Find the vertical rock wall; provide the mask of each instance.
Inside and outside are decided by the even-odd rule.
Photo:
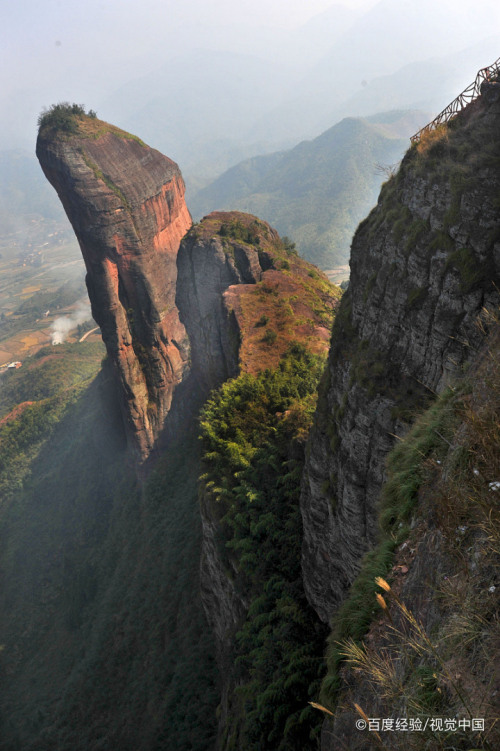
[[[139,460],[144,460],[153,449],[171,405],[173,391],[183,378],[188,367],[189,345],[184,327],[180,322],[175,302],[177,272],[176,261],[180,240],[192,224],[184,198],[184,183],[176,163],[128,134],[98,120],[80,117],[77,133],[67,134],[41,128],[37,144],[37,155],[46,176],[58,193],[80,244],[87,271],[86,279],[94,317],[101,328],[103,339],[120,381],[123,410],[130,441]]]
[[[397,175],[384,185],[377,206],[357,230],[352,246],[350,288],[344,297],[333,330],[329,364],[323,380],[303,481],[301,504],[304,524],[303,571],[307,595],[321,618],[327,623],[339,606],[357,572],[362,554],[373,545],[377,535],[376,504],[384,477],[384,460],[397,435],[403,435],[416,412],[423,408],[428,394],[441,390],[476,353],[483,338],[481,326],[482,310],[497,307],[500,297],[500,175],[498,168],[500,153],[500,101],[490,93],[467,108],[455,122],[431,134],[408,152]]]

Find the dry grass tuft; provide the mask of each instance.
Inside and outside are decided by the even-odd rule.
[[[483,324],[489,331],[489,349],[468,375],[471,387],[456,393],[460,420],[439,461],[421,456],[431,469],[419,491],[418,517],[428,519],[421,532],[414,531],[416,541],[430,529],[438,536],[446,574],[437,576],[435,588],[421,600],[412,585],[408,590],[414,607],[409,607],[404,596],[405,580],[397,580],[391,585],[379,575],[374,582],[385,594],[375,593],[375,599],[388,618],[372,628],[365,644],[346,639],[339,647],[346,666],[358,676],[355,686],[365,681],[391,716],[406,714],[447,717],[486,718],[484,733],[463,731],[459,735],[415,734],[406,743],[391,738],[389,748],[434,749],[496,749],[500,747],[499,706],[500,672],[500,588],[498,584],[498,556],[500,549],[500,316],[491,313],[483,315]],[[437,610],[426,627],[429,608]],[[421,560],[420,566],[432,565]]]
[[[437,144],[447,145],[449,140],[448,124],[444,123],[433,130],[426,131],[423,133],[416,147],[418,154],[423,156],[429,152],[429,150]]]

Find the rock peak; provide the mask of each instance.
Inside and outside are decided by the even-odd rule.
[[[79,241],[87,272],[86,281],[94,318],[100,326],[104,342],[121,384],[122,404],[129,440],[139,460],[145,460],[152,450],[165,422],[176,385],[182,380],[188,367],[189,343],[175,304],[175,292],[177,275],[176,258],[181,239],[191,225],[191,218],[184,199],[184,184],[178,165],[134,136],[92,116],[69,113],[63,127],[42,115],[36,152],[44,173],[57,192]]]

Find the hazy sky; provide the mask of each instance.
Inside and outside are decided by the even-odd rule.
[[[246,24],[249,41],[258,28],[293,29],[332,5],[330,0],[214,0],[97,0],[20,0],[13,2],[2,0],[4,6],[0,31],[0,58],[2,66],[2,87],[8,91],[24,88],[35,80],[47,83],[69,67],[86,67],[91,77],[97,65],[121,75],[139,64],[142,73],[150,54],[152,66],[161,54],[166,60],[185,46],[231,46],[230,28]],[[341,4],[353,8],[367,7],[376,0],[347,0]]]
[[[52,46],[77,45],[78,50],[83,43],[88,44],[89,50],[96,51],[95,42],[100,42],[99,56],[106,56],[106,40],[110,46],[110,51],[119,52],[125,58],[148,49],[162,40],[167,54],[172,32],[196,26],[206,26],[208,36],[212,27],[220,25],[248,24],[249,28],[263,26],[291,29],[300,25],[333,5],[330,0],[221,0],[111,0],[18,0],[15,4],[2,0],[4,7],[0,37],[2,48],[2,57],[7,64],[10,55],[24,69],[28,62],[35,63],[40,50],[48,52]],[[365,8],[375,4],[376,0],[345,0],[339,4],[352,9]]]
[[[77,101],[99,110],[100,103],[124,84],[147,74],[192,49],[216,49],[238,51],[275,63],[280,61],[281,50],[288,50],[288,59],[282,58],[285,65],[295,64],[300,75],[302,63],[299,53],[293,60],[293,39],[300,40],[299,26],[333,7],[329,0],[169,0],[1,0],[3,7],[0,41],[1,88],[0,93],[0,149],[21,145],[31,149],[34,141],[36,118],[42,107],[61,100]],[[454,15],[463,12],[465,34],[455,42],[466,47],[468,22],[473,26],[481,15],[489,21],[492,34],[498,29],[498,3],[485,0],[378,0],[344,0],[339,4],[359,13],[375,5],[397,8],[398,24],[404,24],[404,10],[423,24],[430,9],[440,8],[444,42],[446,35],[446,9],[453,8]],[[323,47],[329,41],[331,13],[314,27]],[[389,48],[400,32],[389,24],[382,31],[382,44]],[[425,55],[441,53],[439,46],[425,50]],[[407,28],[401,30],[403,36],[409,32]],[[336,31],[331,28],[332,41]]]
[[[232,30],[247,27],[245,46],[252,48],[252,37],[268,33],[268,49],[272,46],[272,34],[293,29],[333,5],[330,0],[214,0],[80,0],[18,0],[14,2],[2,0],[3,10],[0,31],[0,58],[2,87],[0,93],[0,148],[6,148],[9,140],[16,141],[20,133],[33,133],[33,125],[23,122],[24,118],[33,120],[44,105],[63,100],[82,101],[89,106],[95,106],[107,90],[112,91],[128,80],[146,73],[190,47],[216,47],[234,49],[239,43]],[[341,4],[353,8],[370,7],[376,0],[347,0]]]

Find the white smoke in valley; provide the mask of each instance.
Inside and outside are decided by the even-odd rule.
[[[76,305],[75,309],[69,314],[64,316],[60,316],[55,319],[51,325],[51,337],[52,345],[60,344],[64,342],[70,332],[79,325],[91,318],[91,311],[90,304],[87,298],[82,298]]]

